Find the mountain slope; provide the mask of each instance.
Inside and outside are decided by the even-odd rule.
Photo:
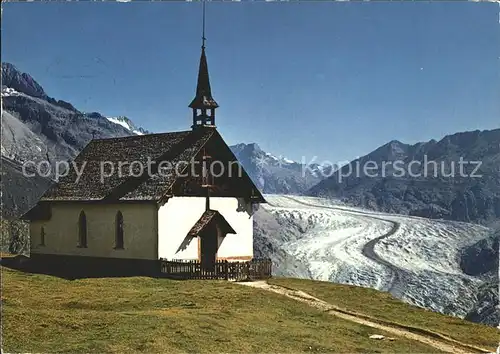
[[[36,82],[29,74],[21,72],[11,64],[2,62],[2,103],[3,107],[2,120],[2,125],[9,128],[2,130],[2,154],[15,159],[21,162],[34,159],[35,161],[44,160],[48,157],[52,165],[57,161],[66,161],[74,158],[92,138],[101,138],[125,136],[135,133],[116,122],[111,121],[97,112],[89,113],[83,113],[67,102],[54,99],[47,95],[41,85]],[[144,131],[140,128],[137,128],[128,120],[136,131]]]
[[[313,196],[320,196],[339,199],[352,205],[375,210],[427,217],[473,222],[490,222],[500,217],[500,129],[488,131],[477,131],[453,134],[445,137],[438,142],[434,140],[424,143],[410,145],[395,141],[389,143],[341,168],[330,177],[322,181],[310,189],[307,194]]]
[[[2,133],[1,136],[1,154],[13,160],[20,161],[33,161],[38,162],[46,159],[46,144],[40,139],[38,135],[31,131],[30,128],[9,112],[4,110],[1,116]]]
[[[1,155],[1,188],[2,218],[13,219],[20,217],[30,209],[38,200],[41,196],[50,186],[54,182],[49,179],[42,177],[30,170],[26,170],[31,176],[26,176],[21,165],[15,161]]]
[[[493,326],[498,326],[500,322],[499,293],[499,252],[500,228],[492,231],[490,237],[479,241],[471,246],[464,249],[461,256],[461,266],[465,273],[484,279],[485,283],[480,286],[478,290],[476,303],[465,318],[472,321],[484,323]]]
[[[22,92],[30,96],[44,99],[48,99],[48,97],[44,90],[29,74],[20,72],[15,66],[10,63],[6,63],[2,62],[2,87],[10,88],[14,91]]]
[[[248,144],[241,143],[230,147],[233,152],[243,166],[258,188],[264,193],[293,194],[302,194],[321,180],[320,165],[315,165],[309,166],[310,170],[301,164],[282,157],[277,157],[267,152],[264,152],[256,143]]]

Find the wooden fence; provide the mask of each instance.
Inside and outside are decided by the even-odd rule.
[[[240,281],[249,280],[259,280],[271,278],[272,263],[270,259],[254,259],[250,261],[241,262],[217,261],[213,270],[207,270],[202,268],[200,261],[170,260],[160,259],[161,271],[162,276],[175,279],[207,279],[230,280]]]

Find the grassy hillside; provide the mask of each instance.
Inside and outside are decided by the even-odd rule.
[[[271,278],[268,283],[303,291],[324,301],[344,309],[373,317],[385,321],[393,322],[407,326],[425,329],[442,334],[462,342],[493,350],[494,351],[500,339],[500,331],[495,328],[444,315],[407,304],[395,298],[391,294],[371,289],[347,285],[342,285],[319,281],[305,280],[286,278]]]
[[[334,317],[301,303],[276,294],[224,281],[176,281],[143,277],[131,278],[84,279],[71,281],[44,275],[24,273],[2,267],[2,309],[3,351],[8,352],[120,352],[133,351],[156,352],[378,352],[436,352],[436,350],[421,343],[401,338],[391,341],[380,341],[367,338],[372,334],[382,334],[393,338],[390,334]],[[362,293],[367,289],[358,288]]]

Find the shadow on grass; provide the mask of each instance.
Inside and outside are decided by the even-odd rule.
[[[109,278],[140,276],[146,276],[155,277],[152,273],[139,268],[127,267],[111,267],[98,264],[80,264],[77,262],[72,262],[53,264],[32,259],[22,255],[17,255],[13,257],[1,257],[0,264],[7,268],[25,273],[48,275],[68,280],[72,280],[90,278]]]

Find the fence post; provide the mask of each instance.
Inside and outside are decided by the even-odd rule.
[[[225,260],[224,265],[225,280],[228,280],[229,279],[228,268],[228,260]]]

